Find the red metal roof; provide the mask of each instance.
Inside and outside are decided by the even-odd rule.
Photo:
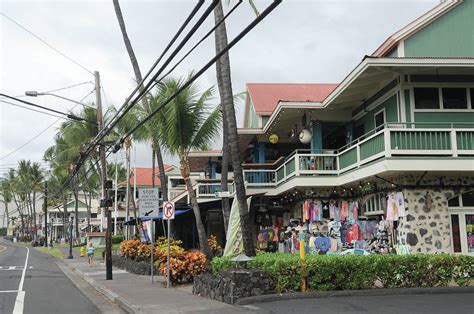
[[[131,171],[131,176],[130,183],[133,187],[136,177],[136,186],[152,186],[152,176],[153,172],[151,166],[150,168],[138,167],[136,169],[136,175],[133,174],[135,170],[132,166]],[[159,176],[159,168],[155,166],[155,174],[156,176],[155,181],[155,185],[160,188],[161,182]],[[174,166],[172,165],[164,164],[165,172],[169,171]],[[121,182],[120,181],[120,185],[126,185],[127,181],[125,180]]]
[[[248,93],[252,100],[256,113],[260,115],[270,115],[275,109],[279,101],[310,102],[321,102],[340,84],[326,83],[321,84],[311,83],[305,83],[301,84],[297,83],[248,83],[247,86]]]

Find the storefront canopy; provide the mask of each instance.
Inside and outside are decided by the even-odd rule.
[[[161,220],[163,217],[162,211],[160,211],[158,216],[147,216],[139,217],[138,219],[142,221],[148,221],[152,219],[155,220]],[[175,216],[178,216],[187,213],[187,212],[191,211],[191,208],[186,208],[184,209],[177,209],[175,212]],[[135,225],[135,220],[134,218],[130,220],[126,222],[125,221],[125,225]]]

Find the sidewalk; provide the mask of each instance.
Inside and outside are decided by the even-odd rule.
[[[151,282],[151,277],[132,274],[120,269],[113,268],[113,280],[105,280],[105,266],[100,265],[102,261],[94,261],[94,266],[88,267],[86,257],[80,257],[79,253],[76,249],[73,253],[74,259],[64,259],[65,264],[113,302],[119,305],[126,311],[132,313],[194,313],[198,312],[215,313],[251,313],[249,310],[195,295],[191,293],[192,286],[187,286],[167,289],[163,284],[165,278],[161,276],[156,276],[153,285]],[[68,251],[64,253],[66,257]]]

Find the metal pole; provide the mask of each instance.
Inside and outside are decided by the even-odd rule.
[[[51,216],[50,221],[50,248],[53,248],[53,219]],[[56,235],[57,237],[57,234]]]
[[[170,284],[170,219],[168,219],[167,222],[168,231],[167,248],[167,288],[169,288]]]
[[[128,221],[129,217],[130,197],[130,171],[130,149],[127,149],[126,153],[127,165],[127,176],[126,195],[126,216],[125,220]],[[127,223],[126,228],[126,239],[128,240],[130,239],[129,234],[129,226]]]
[[[150,221],[151,235],[151,245],[152,243],[151,250],[151,281],[153,284],[154,280],[154,246],[155,242],[154,238],[154,223],[153,216]]]
[[[114,219],[114,235],[117,235],[117,224],[118,206],[118,168],[117,159],[117,155],[116,153],[115,164],[115,191],[114,210],[114,214],[115,212]]]
[[[101,211],[102,215],[106,217],[107,221],[106,240],[105,260],[106,268],[106,280],[112,280],[112,259],[111,252],[112,254],[111,235],[111,216],[108,207],[104,207]],[[96,96],[97,116],[97,120],[100,133],[104,126],[102,110],[100,84],[100,76],[98,71],[94,71],[95,81],[95,92]],[[105,202],[106,196],[105,183],[107,179],[107,174],[105,150],[103,145],[99,145],[99,149],[101,168],[101,197]]]
[[[48,215],[47,208],[48,189],[48,184],[47,186],[48,181],[46,179],[45,183],[44,196],[44,211],[45,217],[44,232],[45,238],[44,247],[47,247],[48,245],[47,225],[47,213]]]

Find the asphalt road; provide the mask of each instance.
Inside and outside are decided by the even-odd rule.
[[[320,298],[278,301],[274,302],[254,304],[246,307],[260,313],[296,313],[300,314],[309,313],[381,313],[385,314],[398,313],[408,314],[411,313],[449,313],[470,314],[474,313],[474,309],[473,304],[474,294],[470,293],[461,293],[457,294],[438,294],[410,295],[368,296],[344,297]]]
[[[7,242],[0,241],[0,313],[12,313],[16,314],[29,313],[99,313],[97,307],[86,297],[81,292],[58,267],[54,258],[48,255],[40,253],[36,249],[18,246]]]

